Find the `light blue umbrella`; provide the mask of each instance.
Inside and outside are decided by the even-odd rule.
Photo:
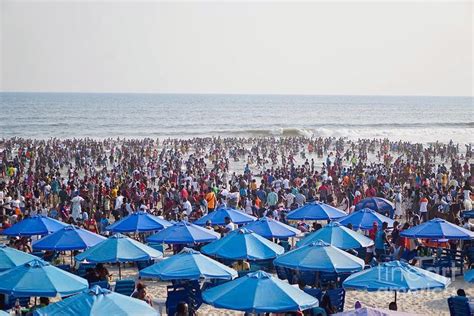
[[[320,202],[310,202],[303,206],[292,211],[288,213],[287,218],[289,220],[329,220],[341,218],[348,214],[341,210],[327,204]]]
[[[0,310],[0,316],[10,316],[11,314],[6,312],[2,310]]]
[[[148,277],[160,279],[164,281],[173,280],[188,280],[211,279],[219,279],[230,280],[237,277],[237,272],[233,269],[226,266],[204,255],[197,251],[188,248],[184,248],[180,253],[172,256],[142,270],[138,273],[142,277]]]
[[[440,239],[458,239],[463,240],[474,239],[474,233],[464,228],[439,218],[435,218],[414,227],[408,229],[401,232],[400,236],[404,237],[413,238]]]
[[[181,221],[183,222],[178,222],[151,236],[146,240],[149,242],[163,243],[170,244],[186,244],[201,243],[210,242],[216,240],[220,238],[220,234],[205,228],[187,222]]]
[[[297,246],[302,246],[313,242],[319,240],[321,240],[334,246],[338,248],[346,250],[349,249],[363,248],[368,247],[374,245],[374,241],[367,237],[348,228],[343,226],[340,223],[334,222],[329,223],[329,224],[304,238],[297,243]]]
[[[291,285],[262,271],[258,271],[246,275],[242,277],[207,290],[203,292],[202,297],[205,302],[215,307],[241,311],[252,313],[281,312],[303,310],[318,306],[318,300],[314,297]]]
[[[301,231],[295,228],[280,222],[280,221],[266,217],[264,217],[245,225],[245,228],[254,232],[263,237],[268,238],[286,238],[301,234]]]
[[[226,236],[207,245],[201,248],[201,251],[205,254],[216,257],[234,260],[244,259],[253,260],[261,260],[272,259],[279,255],[284,253],[284,248],[277,244],[270,241],[259,235],[244,228],[242,228],[231,232]]]
[[[158,217],[152,215],[146,212],[139,211],[131,214],[124,218],[108,226],[106,229],[113,232],[140,232],[157,231],[165,228],[171,226],[171,223]]]
[[[468,270],[464,275],[464,280],[467,282],[474,283],[474,269],[470,269],[472,270]]]
[[[367,208],[374,210],[380,213],[387,213],[391,214],[392,211],[393,213],[394,208],[393,204],[389,201],[386,199],[378,197],[370,197],[364,199],[357,203],[355,207],[355,211],[358,211],[362,209]]]
[[[365,290],[370,291],[395,291],[395,301],[397,291],[401,292],[434,289],[444,289],[451,283],[450,279],[426,270],[398,261],[390,261],[374,267],[354,274],[348,277],[343,283],[344,288]]]
[[[51,316],[74,315],[79,316],[102,315],[127,316],[139,315],[148,316],[156,316],[160,314],[152,307],[142,300],[137,299],[107,290],[96,285],[86,290],[81,293],[57,302],[46,307],[38,309],[34,312],[34,316]]]
[[[220,208],[212,212],[211,212],[195,221],[194,223],[197,225],[204,226],[208,220],[213,225],[225,225],[225,217],[229,217],[233,223],[238,224],[243,224],[251,222],[256,220],[256,218],[252,216],[231,208]]]
[[[363,269],[365,264],[363,260],[359,258],[322,241],[318,241],[300,247],[288,252],[274,260],[274,265],[300,271],[330,272],[335,273],[347,273],[359,271]]]
[[[23,236],[46,235],[56,231],[68,225],[52,218],[40,215],[37,215],[26,218],[15,224],[9,228],[3,230],[2,234],[10,236]]]
[[[38,257],[32,255],[7,246],[4,244],[0,244],[0,272],[4,271],[23,264],[28,262],[34,259],[38,259]]]
[[[365,208],[358,211],[352,213],[336,221],[345,226],[352,224],[354,230],[369,230],[373,227],[373,223],[376,222],[378,223],[379,227],[381,227],[383,222],[387,222],[389,227],[393,227],[393,220],[385,216],[380,214],[373,210]]]
[[[84,229],[70,225],[61,229],[50,235],[44,237],[36,241],[32,244],[33,249],[40,250],[52,250],[56,251],[75,250],[85,249],[93,246],[107,239],[104,237]]]
[[[39,259],[35,259],[27,263],[0,273],[0,293],[11,295],[17,297],[39,296],[44,297],[54,297],[58,295],[65,296],[77,293],[89,287],[87,280],[53,266],[46,262]]]

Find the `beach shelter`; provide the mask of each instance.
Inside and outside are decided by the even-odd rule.
[[[434,273],[411,265],[400,261],[387,262],[366,270],[361,271],[350,276],[343,282],[343,287],[349,289],[357,289],[371,291],[395,291],[395,302],[397,292],[402,292],[435,289],[445,289],[451,283],[450,279]]]
[[[0,244],[0,272],[13,268],[38,258],[38,257],[10,247],[4,244]]]
[[[365,264],[363,260],[329,244],[319,240],[305,245],[290,251],[280,256],[274,260],[274,265],[300,271],[310,271],[332,273],[350,273],[360,271],[363,269]]]
[[[220,234],[200,226],[189,223],[189,222],[182,221],[173,224],[173,225],[162,230],[147,238],[147,241],[150,242],[172,244],[186,244],[203,243],[210,242],[216,240],[220,238]]]
[[[350,249],[365,248],[373,245],[374,244],[373,240],[361,234],[341,225],[340,223],[336,222],[332,222],[327,225],[302,239],[296,245],[300,247],[313,242],[319,240],[323,241],[336,247],[345,250]]]
[[[368,307],[362,307],[357,309],[333,314],[335,316],[415,316],[418,315],[411,312],[409,313],[402,312],[383,309]]]
[[[371,209],[380,213],[386,213],[390,214],[394,210],[394,206],[391,202],[386,199],[378,197],[370,197],[362,200],[355,205],[355,211],[358,211],[362,209],[367,208]]]
[[[324,203],[316,201],[308,203],[303,206],[292,211],[288,213],[287,218],[289,220],[331,220],[341,218],[348,214],[343,211]]]
[[[50,235],[44,237],[32,243],[33,249],[38,250],[66,251],[67,250],[79,250],[91,247],[107,239],[104,237],[84,229],[71,225],[69,225],[61,229]]]
[[[237,272],[233,269],[226,266],[204,255],[197,251],[188,248],[184,248],[181,252],[144,269],[139,272],[140,277],[144,277],[157,278],[164,281],[175,280],[184,280],[217,279],[230,280],[237,277]]]
[[[3,230],[2,234],[9,236],[23,236],[46,235],[52,233],[68,225],[67,224],[46,216],[40,215],[36,215],[34,216],[28,217],[15,224],[9,228]]]
[[[88,284],[87,280],[53,266],[46,262],[39,259],[35,259],[12,269],[0,273],[0,292],[8,295],[12,295],[16,297],[40,296],[45,297],[66,296],[74,294],[88,288]]]
[[[403,231],[399,234],[403,237],[414,238],[439,239],[457,239],[461,240],[474,239],[474,233],[462,227],[461,227],[442,219],[436,218],[426,222]]]
[[[376,222],[378,223],[379,227],[381,227],[383,222],[387,222],[389,228],[393,227],[393,220],[386,216],[382,215],[371,209],[365,208],[358,211],[352,213],[336,221],[342,225],[347,226],[348,224],[352,224],[354,230],[369,230],[373,227],[373,223]]]
[[[83,291],[83,292],[42,308],[35,310],[33,315],[38,316],[52,316],[73,315],[80,316],[101,315],[134,316],[132,315],[151,316],[156,316],[160,314],[144,301],[107,290],[96,285],[91,288]]]
[[[194,224],[198,225],[203,226],[205,225],[207,221],[210,221],[212,225],[225,225],[225,217],[229,217],[233,223],[238,224],[245,224],[256,220],[256,218],[252,216],[237,210],[230,208],[220,208],[212,212],[211,212],[195,221]]]
[[[106,229],[113,232],[118,232],[122,233],[129,232],[143,232],[156,231],[161,230],[172,225],[168,221],[161,219],[146,212],[140,211],[131,214],[107,227]]]
[[[263,217],[259,219],[244,226],[245,228],[254,232],[263,237],[268,238],[286,238],[295,236],[301,234],[301,231],[293,227],[271,218]]]
[[[242,277],[215,287],[209,289],[203,292],[202,297],[205,302],[215,307],[241,311],[252,313],[279,312],[303,310],[318,306],[318,300],[314,297],[291,285],[284,281],[278,279],[269,274],[262,271],[258,271],[246,275]]]
[[[272,242],[257,234],[244,228],[242,228],[231,232],[225,237],[215,241],[201,248],[202,253],[215,257],[217,257],[234,260],[244,259],[253,260],[263,260],[272,259],[284,253],[284,248],[277,244]]]
[[[464,280],[467,282],[474,283],[474,269],[473,269],[466,271],[466,273],[464,275]]]

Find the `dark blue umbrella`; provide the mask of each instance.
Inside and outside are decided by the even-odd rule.
[[[382,215],[371,209],[366,208],[361,210],[354,212],[336,221],[342,225],[347,226],[348,224],[352,224],[354,230],[360,229],[363,230],[368,230],[372,228],[374,222],[377,222],[380,228],[383,222],[387,222],[389,227],[393,227],[393,220],[386,216]]]
[[[289,220],[328,220],[337,219],[343,217],[347,215],[345,212],[327,204],[319,202],[310,202],[303,206],[292,211],[288,213],[287,218]]]
[[[203,243],[210,242],[216,240],[220,238],[220,234],[205,228],[187,222],[181,221],[183,222],[178,222],[151,236],[146,240],[150,242],[172,244],[184,244]]]
[[[213,225],[225,225],[225,217],[229,217],[233,223],[238,224],[243,224],[251,222],[256,220],[256,218],[252,216],[231,208],[220,208],[212,212],[211,212],[195,221],[194,223],[197,225],[204,226],[208,220]]]
[[[52,218],[40,215],[36,215],[24,219],[17,223],[11,227],[3,230],[2,234],[9,236],[23,236],[46,235],[56,231],[68,225]]]
[[[32,255],[7,246],[3,244],[0,244],[0,271],[4,271],[10,269],[28,262],[35,259],[39,259],[37,257]]]
[[[113,232],[118,232],[122,233],[127,232],[141,232],[156,231],[161,230],[172,225],[168,221],[164,220],[145,212],[139,211],[141,212],[135,212],[113,224],[108,226],[106,229]]]
[[[32,243],[33,249],[40,250],[51,250],[56,251],[75,250],[79,250],[88,248],[93,246],[107,239],[104,237],[84,229],[70,225],[63,228],[50,235],[44,237]]]
[[[386,213],[390,214],[394,211],[394,206],[391,202],[386,199],[378,197],[370,197],[362,200],[358,203],[357,203],[355,207],[355,211],[362,210],[360,209],[368,208],[384,214]]]
[[[268,238],[286,238],[301,234],[301,231],[295,228],[273,219],[266,217],[264,217],[245,225],[245,228],[254,232],[263,237]]]
[[[399,234],[403,237],[414,238],[439,239],[456,239],[463,240],[474,239],[474,233],[464,228],[439,218],[435,218],[426,222],[403,231]]]

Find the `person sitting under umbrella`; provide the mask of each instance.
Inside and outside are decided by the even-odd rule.
[[[137,283],[135,291],[132,293],[131,297],[139,299],[144,301],[151,306],[153,306],[152,297],[147,293],[146,289],[146,285],[140,282],[138,283]]]
[[[237,271],[249,271],[250,269],[250,264],[245,260],[239,259],[241,260],[236,261],[232,266],[233,269]]]

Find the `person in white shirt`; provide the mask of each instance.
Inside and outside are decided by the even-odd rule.
[[[73,219],[80,219],[82,210],[81,208],[81,204],[84,200],[77,192],[75,197],[71,199],[72,207],[72,215]]]
[[[183,205],[182,203],[183,210],[186,214],[188,216],[191,214],[192,210],[192,206],[190,202],[189,202],[187,198],[184,198],[183,201]]]
[[[224,231],[225,229],[224,236],[228,235],[228,234],[238,228],[237,227],[231,220],[230,217],[225,217],[225,224]]]

